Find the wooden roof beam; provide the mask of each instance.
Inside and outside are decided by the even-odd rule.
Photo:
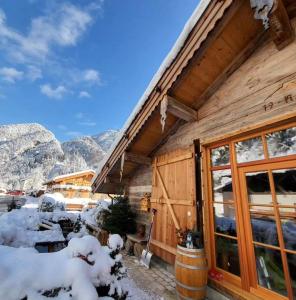
[[[161,102],[160,112],[161,114],[161,120],[162,130],[164,131],[166,119],[167,117],[167,113],[170,113],[175,116],[187,122],[197,121],[197,111],[191,108],[172,97],[167,95],[166,94]]]
[[[120,180],[120,179],[121,178],[112,176],[108,176],[104,178],[104,184],[111,184],[124,185],[128,183],[128,179],[126,177],[124,180]]]
[[[289,16],[285,6],[282,0],[250,0],[252,9],[254,9],[255,13],[254,15],[255,19],[261,19],[263,23],[264,28],[269,31],[270,35],[276,46],[279,51],[284,48],[293,41],[295,37],[295,33],[290,22]]]
[[[142,155],[125,151],[122,155],[121,157],[120,176],[120,181],[121,183],[124,174],[124,170],[125,162],[129,162],[134,163],[138,165],[151,165],[152,163],[152,159],[149,157]]]
[[[134,153],[128,152],[124,152],[123,157],[124,157],[124,161],[130,162],[141,165],[151,165],[152,161],[153,160],[149,157],[142,155]]]

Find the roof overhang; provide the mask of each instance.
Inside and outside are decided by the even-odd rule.
[[[291,27],[287,11],[291,19],[296,14],[295,1],[265,0],[270,6],[267,16],[257,15],[262,1],[250,0],[241,0],[209,1],[202,1],[186,25],[178,41],[154,78],[118,137],[110,151],[105,158],[97,175],[93,182],[92,187],[95,192],[110,193],[122,193],[126,184],[139,165],[145,165],[157,150],[179,126],[187,122],[194,121],[194,115],[203,104],[236,69],[250,56],[260,43],[271,37],[279,50],[294,39],[294,33]],[[276,35],[276,29],[272,23],[266,25],[266,17],[268,21],[272,17],[282,24],[284,30],[282,35]],[[129,156],[135,159],[125,159]]]

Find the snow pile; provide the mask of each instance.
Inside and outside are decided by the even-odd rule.
[[[99,298],[95,287],[109,285],[111,296],[116,290],[119,296],[123,294],[120,284],[111,273],[111,269],[116,262],[110,256],[110,249],[101,246],[95,237],[87,236],[80,239],[75,238],[70,241],[68,247],[58,252],[52,253],[39,253],[33,249],[23,248],[13,248],[5,246],[0,246],[0,299],[13,300],[17,300],[22,299],[27,296],[29,300],[49,299],[42,296],[42,293],[58,288],[63,288],[61,297],[55,297],[51,299],[98,300]]]
[[[16,247],[33,247],[36,243],[43,242],[51,242],[64,241],[64,239],[60,225],[56,223],[62,220],[70,220],[74,223],[77,219],[77,215],[62,211],[44,212],[38,212],[37,209],[29,208],[14,209],[11,212],[5,213],[0,216],[0,244]],[[44,224],[49,230],[39,231],[42,224]]]
[[[64,196],[60,193],[58,193],[50,194],[48,193],[41,196],[39,202],[39,210],[45,212],[52,212],[56,210],[64,211],[65,209],[65,200]]]
[[[119,234],[112,234],[114,235],[110,235],[108,240],[108,244],[109,248],[114,249],[112,250],[121,249],[123,246],[123,241]]]
[[[82,211],[81,215],[81,219],[87,224],[91,225],[96,226],[100,225],[102,221],[101,218],[101,214],[104,210],[108,210],[109,207],[111,203],[109,202],[111,201],[104,200],[100,200],[95,208],[87,208]]]

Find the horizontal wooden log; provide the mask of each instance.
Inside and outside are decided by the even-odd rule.
[[[173,199],[169,198],[169,199],[171,203],[171,204],[176,205],[186,205],[191,206],[195,205],[195,202],[193,200],[189,199],[190,200],[186,199],[182,199],[178,200],[179,199]],[[151,198],[151,203],[153,203],[166,204],[166,200],[164,198],[160,198],[156,199],[157,198]]]
[[[162,242],[152,239],[151,240],[151,244],[153,244],[153,245],[162,249],[174,255],[176,255],[176,248],[174,248]]]
[[[124,161],[135,163],[141,165],[151,165],[152,161],[150,157],[144,156],[139,154],[128,152],[123,153]]]

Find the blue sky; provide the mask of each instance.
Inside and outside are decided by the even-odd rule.
[[[59,0],[2,0],[0,4],[0,124],[37,122],[49,129],[62,141],[68,140],[80,135],[89,135],[98,133],[108,129],[120,129],[173,44],[199,1],[195,0],[78,0],[67,1]]]

